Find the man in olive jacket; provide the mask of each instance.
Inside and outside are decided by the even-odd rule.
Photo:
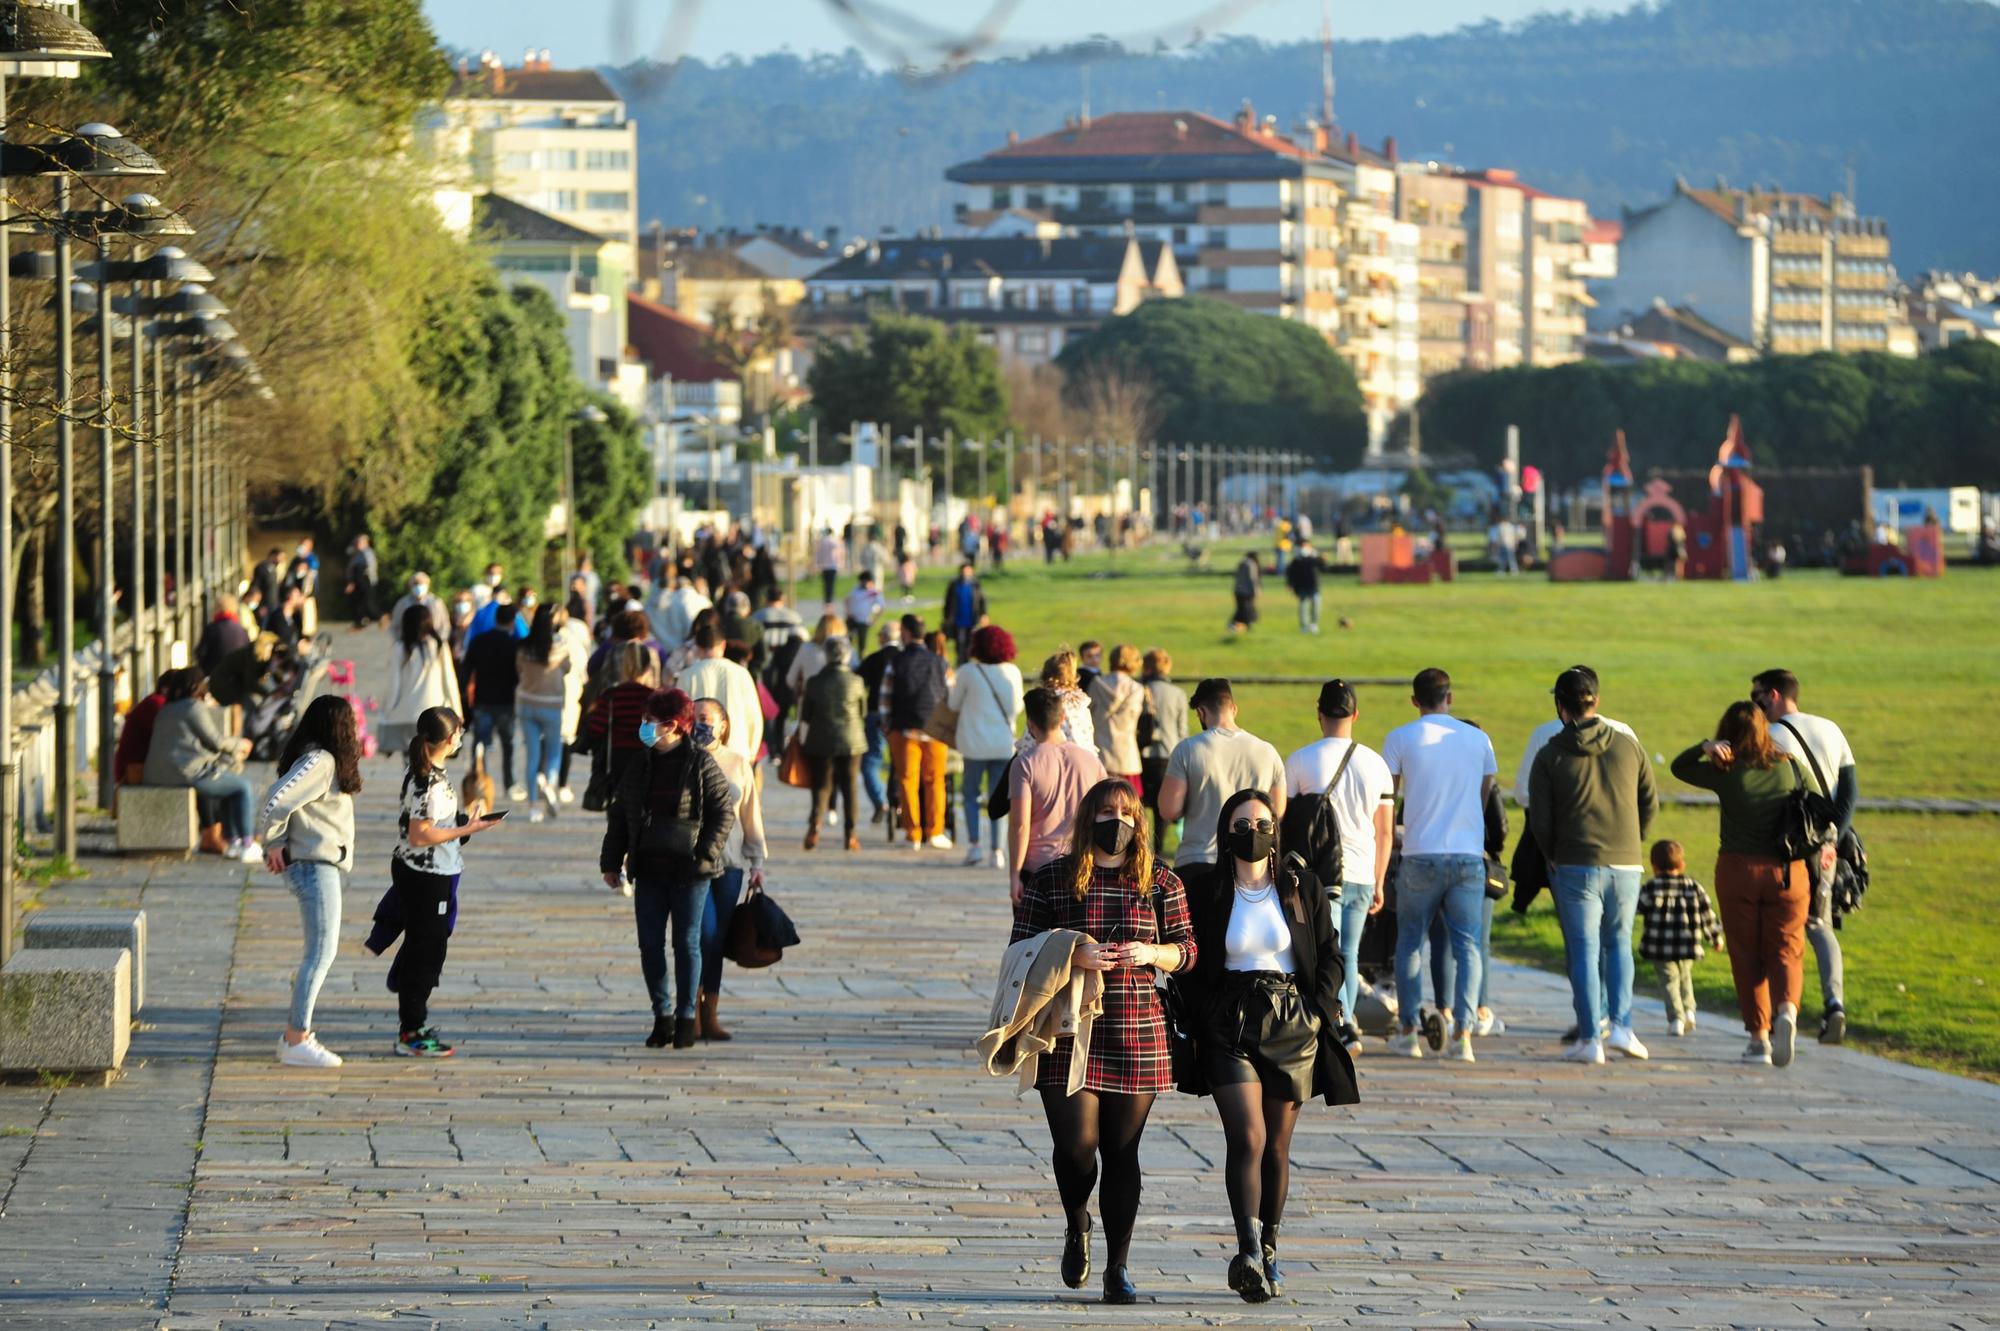
[[[1643,1060],[1649,1053],[1631,1029],[1633,973],[1632,930],[1645,859],[1644,839],[1659,806],[1652,773],[1644,749],[1630,735],[1615,731],[1597,716],[1596,681],[1585,671],[1570,669],[1559,676],[1552,694],[1564,727],[1537,756],[1530,774],[1529,823],[1535,838],[1546,854],[1567,954],[1579,1038],[1562,1056],[1572,1062],[1603,1063],[1606,1048]],[[1609,1030],[1600,1037],[1600,1025],[1608,1019]]]

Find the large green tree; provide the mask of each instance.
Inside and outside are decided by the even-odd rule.
[[[995,353],[963,326],[948,330],[940,321],[916,316],[882,313],[871,319],[864,331],[848,339],[822,342],[807,377],[823,432],[846,430],[852,421],[886,423],[898,436],[919,429],[934,437],[949,429],[959,439],[992,437],[1006,426],[1007,393]]]
[[[1212,298],[1152,300],[1068,343],[1058,358],[1069,396],[1084,404],[1106,378],[1149,384],[1160,436],[1171,441],[1297,451],[1334,465],[1353,466],[1365,449],[1366,425],[1354,372],[1321,334],[1300,323],[1247,311]]]

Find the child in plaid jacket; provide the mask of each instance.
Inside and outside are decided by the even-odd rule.
[[[1696,1028],[1696,1010],[1692,984],[1692,965],[1704,954],[1704,946],[1720,947],[1721,933],[1718,916],[1704,886],[1686,875],[1684,850],[1678,842],[1663,840],[1652,845],[1650,856],[1654,874],[1641,888],[1636,908],[1644,923],[1638,954],[1655,963],[1665,992],[1669,1031],[1677,1037]]]

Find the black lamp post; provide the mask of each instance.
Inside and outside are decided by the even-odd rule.
[[[609,418],[603,410],[594,404],[586,404],[565,421],[563,458],[564,468],[563,486],[564,508],[565,560],[561,585],[565,594],[578,566],[576,540],[577,523],[573,439],[575,425],[580,423],[595,426],[604,424]]]

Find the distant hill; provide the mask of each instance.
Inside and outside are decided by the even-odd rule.
[[[1844,190],[1851,166],[1862,211],[1888,217],[1898,268],[2000,268],[2000,8],[1986,0],[1661,0],[1610,16],[1549,15],[1515,25],[1486,24],[1439,36],[1337,45],[1338,121],[1372,144],[1395,134],[1404,156],[1516,168],[1535,185],[1585,198],[1600,217],[1663,197],[1677,173],[1696,183],[1778,181],[1797,191]],[[1182,52],[1133,53],[1098,45],[974,65],[946,80],[914,82],[873,70],[857,55],[631,67],[611,72],[640,118],[641,217],[678,225],[777,223],[867,232],[948,223],[954,192],[941,178],[945,167],[1003,143],[1010,128],[1027,137],[1059,126],[1079,105],[1086,63],[1092,112],[1170,108],[1231,115],[1245,97],[1288,127],[1319,106],[1319,43],[1219,39]]]

